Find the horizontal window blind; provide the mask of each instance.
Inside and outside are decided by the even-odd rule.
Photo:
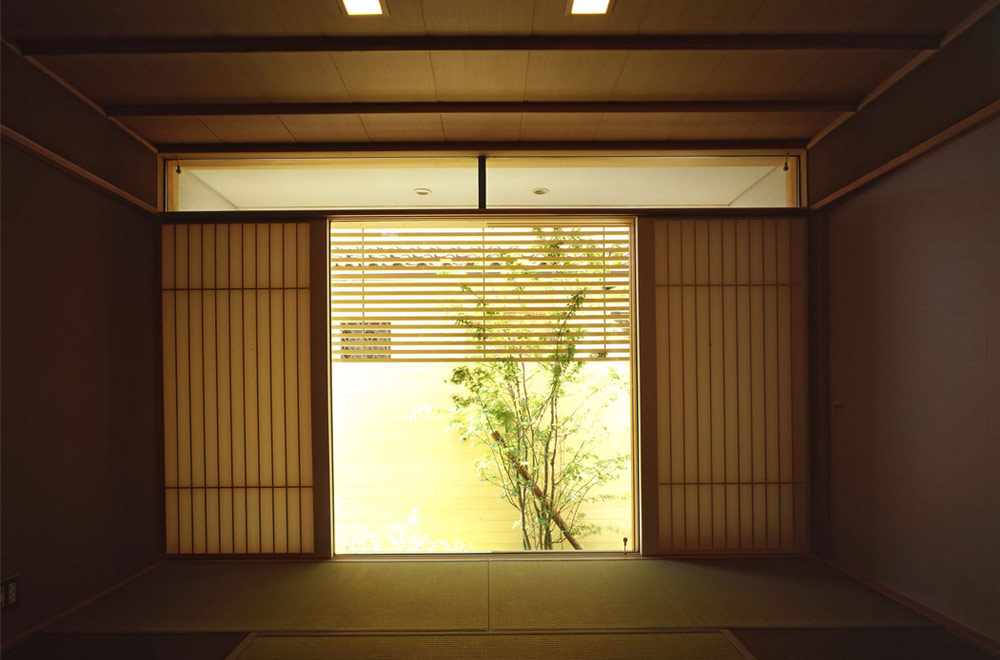
[[[655,223],[656,349],[660,547],[664,551],[800,551],[808,549],[808,443],[806,264],[806,229],[804,220],[758,219],[752,220],[662,220]]]
[[[308,229],[306,224],[263,223],[259,224],[166,225],[162,231],[162,289],[166,551],[173,554],[312,553],[314,547],[310,383]]]
[[[509,358],[531,361],[552,360],[568,352],[583,360],[628,359],[631,339],[632,229],[627,221],[610,220],[590,222],[489,222],[387,223],[330,223],[331,345],[333,360],[470,361]]]

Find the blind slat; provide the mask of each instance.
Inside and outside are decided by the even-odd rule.
[[[603,225],[594,222],[519,224],[485,222],[475,227],[403,226],[346,227],[332,223],[330,250],[332,360],[480,360],[507,357],[530,360],[553,359],[572,350],[580,359],[628,359],[631,340],[631,228],[617,220]]]

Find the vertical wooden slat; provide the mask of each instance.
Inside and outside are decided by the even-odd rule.
[[[259,487],[246,488],[246,506],[247,512],[246,519],[247,541],[247,547],[246,551],[249,553],[259,553],[262,551],[261,538],[261,507],[262,497],[261,492],[263,489]]]
[[[809,480],[809,451],[810,447],[809,396],[807,283],[807,256],[808,252],[806,221],[794,221],[790,227],[791,260],[790,265],[792,326],[791,331],[792,424],[793,444],[793,479],[796,483],[793,492],[793,507],[795,515],[794,534],[796,548],[809,549],[810,527],[809,498],[806,484]]]
[[[778,432],[778,332],[777,326],[778,316],[777,291],[775,286],[765,286],[763,292],[763,310],[762,314],[763,346],[764,414],[765,452],[764,460],[766,481],[770,483],[779,481]]]
[[[230,554],[235,552],[234,523],[234,519],[233,488],[219,488],[219,495],[220,527],[220,545],[219,552],[223,554]]]
[[[191,487],[191,423],[190,404],[189,317],[189,300],[190,292],[179,290],[175,292],[176,346],[177,436],[177,486],[182,487]]]
[[[180,552],[179,531],[178,489],[174,488],[167,488],[165,494],[165,502],[166,552],[169,554],[176,554]]]
[[[270,351],[271,347],[270,306],[270,293],[265,290],[258,290],[255,297],[256,313],[254,324],[256,332],[256,365],[257,375],[256,390],[258,453],[260,486],[273,486],[272,422],[271,373]]]
[[[183,289],[188,288],[188,225],[176,225],[174,236],[174,261],[173,265],[174,277],[174,287],[178,289]]]
[[[243,287],[243,259],[244,255],[243,242],[243,226],[239,224],[227,225],[229,236],[229,248],[228,252],[229,266],[229,287],[232,289],[238,289]]]
[[[270,223],[259,223],[253,226],[255,233],[255,287],[260,288],[266,288],[270,287],[270,277],[271,273],[270,264]]]
[[[658,510],[659,522],[658,526],[659,536],[659,545],[660,551],[669,551],[674,549],[674,539],[672,523],[672,519],[671,484],[658,484]]]
[[[300,517],[302,521],[302,553],[312,553],[316,551],[313,520],[314,520],[314,493],[312,487],[300,489]]]
[[[783,483],[793,481],[793,471],[792,390],[791,339],[790,335],[792,327],[791,308],[791,292],[788,286],[778,288],[777,295],[777,379],[778,447],[778,480]]]
[[[305,486],[313,486],[313,470],[311,392],[310,330],[311,326],[309,291],[297,291],[296,311],[297,317],[296,328],[298,335],[297,340],[298,368],[298,386],[297,393],[298,401],[299,429],[300,483]],[[303,521],[308,520],[303,512]]]
[[[740,515],[738,482],[739,478],[739,432],[737,332],[736,245],[736,222],[732,220],[722,221],[721,241],[722,281],[724,285],[722,291],[722,310],[723,398],[725,458],[725,468],[723,480],[726,484],[726,548],[733,549],[740,548]]]
[[[248,552],[247,505],[247,489],[240,487],[233,489],[233,521],[234,553],[244,553]]]
[[[202,288],[209,289],[217,288],[216,279],[216,225],[206,224],[201,226],[202,234],[201,244],[202,260],[201,268],[202,272]]]
[[[706,548],[712,547],[712,492],[709,486],[712,478],[712,440],[710,348],[710,322],[709,291],[705,285],[695,287],[695,361],[696,409],[697,413],[696,424],[697,483],[699,483],[699,547]],[[699,254],[707,255],[707,250],[698,250]],[[704,273],[707,280],[707,260]]]
[[[269,345],[270,400],[272,447],[273,485],[283,487],[287,485],[286,468],[287,461],[285,417],[285,376],[284,353],[285,349],[284,322],[284,291],[273,291],[269,292],[269,310],[270,338]]]
[[[175,288],[175,236],[176,228],[172,225],[163,225],[161,229],[161,287],[164,289],[171,289]]]
[[[178,502],[179,520],[178,525],[179,535],[178,552],[184,554],[188,554],[192,553],[193,544],[192,509],[192,489],[188,488],[181,488],[177,490],[178,496]]]
[[[220,525],[219,492],[219,488],[206,488],[205,493],[206,523],[206,552],[212,554],[218,554],[220,551],[220,534],[221,530]]]
[[[273,489],[273,535],[274,539],[272,551],[276,553],[288,553],[288,518],[287,489],[283,487]]]
[[[162,291],[162,338],[163,342],[164,442],[164,482],[166,487],[176,487],[178,483],[178,419],[177,396],[176,309],[176,291]]]
[[[231,347],[230,343],[232,331],[230,326],[231,318],[230,303],[231,291],[221,290],[216,293],[216,353],[218,441],[218,481],[220,486],[228,488],[233,486],[233,458],[232,441],[233,419],[231,403],[232,399],[231,370]]]
[[[658,221],[654,223],[653,238],[653,250],[655,255],[654,270],[654,281],[656,286],[661,286],[669,284],[668,273],[668,223],[664,221]]]
[[[669,483],[672,474],[671,457],[670,367],[670,348],[668,339],[669,317],[669,290],[665,287],[656,287],[655,320],[655,331],[657,387],[656,393],[658,449],[657,453],[658,465],[658,483]],[[659,504],[658,518],[660,545],[660,550],[672,549],[672,523],[669,485],[665,489],[662,485],[658,490]],[[657,254],[657,262],[665,261],[666,251],[665,244]],[[656,225],[662,228],[661,235],[665,235],[665,223],[660,222]]]
[[[287,491],[287,516],[288,520],[287,543],[287,551],[290,553],[298,553],[302,552],[301,508],[301,496],[299,488],[289,488]]]
[[[188,286],[192,289],[201,289],[203,286],[203,277],[202,245],[203,227],[200,225],[188,225],[188,260],[187,264],[188,280]]]
[[[230,392],[231,411],[230,409],[232,448],[232,482],[234,486],[246,486],[247,463],[246,454],[246,397],[244,384],[245,380],[244,317],[244,307],[245,293],[240,291],[231,291],[229,296]],[[234,512],[237,506],[234,499]]]
[[[284,432],[286,453],[285,472],[285,482],[290,488],[285,494],[286,542],[285,551],[292,553],[301,552],[301,529],[300,494],[294,487],[299,486],[299,447],[297,399],[297,360],[296,349],[297,337],[295,311],[296,291],[290,288],[298,286],[297,257],[298,243],[295,223],[286,223],[282,227],[283,262],[284,266],[283,281],[286,290],[282,292],[282,329],[284,341],[282,347],[284,371],[282,378],[284,397],[283,406]]]
[[[197,554],[204,554],[207,549],[206,542],[207,538],[206,492],[204,487],[197,487],[192,489],[192,504],[193,508],[192,519],[192,532],[193,536],[192,553]]]
[[[764,291],[762,287],[752,287],[750,291],[750,347],[749,366],[751,381],[750,397],[752,481],[754,482],[752,515],[754,526],[754,548],[765,547],[766,518],[766,509],[764,484],[766,480],[766,442],[764,346]]]
[[[259,511],[260,519],[260,552],[267,554],[275,553],[275,540],[274,493],[275,489],[268,487],[262,487],[260,490],[260,507]]]
[[[191,486],[202,488],[205,484],[205,418],[204,377],[203,366],[204,362],[203,305],[203,290],[191,290],[189,294],[189,343],[190,386],[191,468]]]
[[[284,375],[283,373],[285,434],[287,455],[286,470],[286,481],[289,486],[300,486],[300,443],[298,405],[298,345],[296,303],[298,294],[294,291],[284,291],[283,296],[283,333],[284,337],[283,352]]]
[[[245,497],[246,511],[246,553],[260,553],[260,481],[258,401],[259,395],[257,357],[257,296],[255,291],[245,289],[256,287],[256,232],[253,226],[244,226],[244,261],[243,266],[244,286],[242,312],[243,348],[244,430],[245,446],[244,450],[247,488]]]
[[[219,437],[218,387],[217,330],[217,304],[215,291],[205,291],[203,295],[203,370],[204,376],[205,480],[206,486],[219,486]]]
[[[754,481],[753,464],[753,430],[751,408],[752,404],[750,290],[748,286],[738,286],[736,293],[737,359],[737,387],[739,478],[740,484],[750,484]],[[740,526],[741,548],[752,548],[752,489],[740,487]]]
[[[681,314],[683,355],[682,360],[683,379],[681,383],[684,402],[683,414],[684,426],[683,454],[684,458],[685,509],[686,547],[696,548],[699,541],[699,521],[700,509],[697,486],[699,476],[698,453],[698,405],[696,300],[695,287],[685,285],[681,290]],[[685,250],[686,262],[694,262],[693,242],[690,250]],[[692,265],[690,272],[692,278],[694,273]]]
[[[297,245],[296,259],[297,281],[297,287],[304,288],[310,287],[310,227],[309,223],[296,223]],[[326,260],[326,256],[324,256],[324,263]]]
[[[726,462],[725,430],[726,422],[724,392],[724,357],[723,292],[721,287],[713,286],[709,292],[709,318],[710,374],[709,378],[711,402],[711,480],[713,484],[721,484],[725,482]],[[713,547],[723,549],[726,545],[726,534],[725,493],[723,488],[713,488],[712,500],[713,516]],[[718,255],[721,261],[721,250]],[[721,268],[719,272],[721,278]]]

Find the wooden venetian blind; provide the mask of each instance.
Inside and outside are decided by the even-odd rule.
[[[331,344],[333,360],[470,361],[508,357],[525,360],[550,360],[561,351],[570,351],[583,360],[628,359],[631,337],[631,226],[623,222],[453,222],[436,224],[332,223],[330,237],[331,267]]]
[[[166,534],[167,553],[189,554],[268,553],[308,553],[313,551],[313,495],[310,406],[308,225],[286,224],[180,225],[162,228],[162,286]]]
[[[808,545],[808,510],[806,291],[806,240],[804,220],[656,220],[655,241],[659,526],[661,550],[748,550],[752,551],[805,550]]]

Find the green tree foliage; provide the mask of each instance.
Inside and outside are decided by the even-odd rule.
[[[466,287],[465,291],[478,297],[482,313],[478,317],[458,319],[478,341],[492,339],[491,346],[504,346],[495,359],[467,364],[453,369],[450,381],[458,390],[453,396],[452,425],[461,430],[461,441],[474,442],[488,449],[476,464],[479,480],[499,486],[503,498],[516,509],[524,550],[552,549],[564,542],[581,549],[579,538],[601,531],[586,520],[583,504],[620,497],[600,492],[602,486],[618,478],[629,465],[629,453],[600,456],[594,449],[609,436],[601,414],[627,389],[627,383],[614,368],[597,380],[576,351],[582,332],[571,324],[587,300],[584,287],[569,295],[565,309],[547,313],[552,331],[544,356],[525,352],[531,337],[510,329],[492,308],[487,294],[476,294]],[[544,264],[547,255],[558,253],[568,232],[561,231],[540,235],[541,249],[536,262]],[[511,282],[517,282],[517,272],[511,274]]]

